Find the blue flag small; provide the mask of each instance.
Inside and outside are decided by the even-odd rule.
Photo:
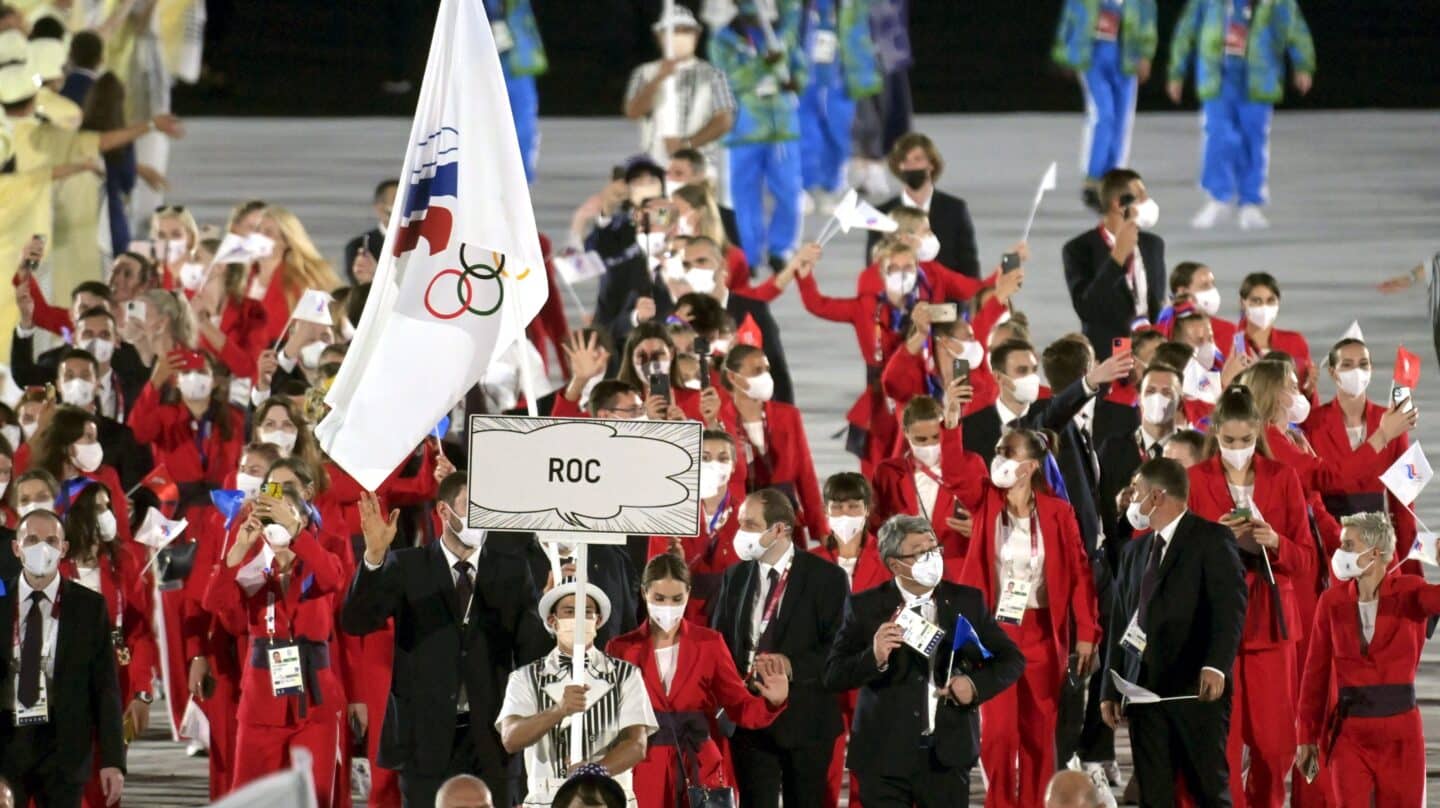
[[[952,649],[957,651],[967,645],[972,644],[979,650],[983,659],[989,659],[994,656],[983,644],[973,626],[963,614],[957,616]]]
[[[451,425],[451,419],[449,415],[445,415],[439,422],[428,435],[442,441],[448,433]]]
[[[239,490],[217,489],[211,492],[210,496],[212,503],[221,514],[225,516],[225,528],[228,530],[243,504],[245,497],[245,493]]]
[[[1069,502],[1069,498],[1063,475],[1052,452],[1046,452],[1043,468],[1045,478],[1054,495]]]

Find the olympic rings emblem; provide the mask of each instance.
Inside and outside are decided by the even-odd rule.
[[[504,300],[504,285],[500,278],[501,274],[509,275],[505,271],[505,256],[500,253],[491,251],[493,265],[479,262],[472,264],[466,259],[465,246],[462,242],[459,255],[462,269],[446,268],[436,273],[427,286],[423,302],[427,311],[439,320],[451,320],[467,313],[482,317],[488,316],[498,311]],[[455,277],[455,295],[458,306],[452,310],[439,310],[432,301],[432,294],[441,278]],[[477,308],[475,287],[471,279],[478,281],[493,281],[496,289],[495,301],[487,308]]]

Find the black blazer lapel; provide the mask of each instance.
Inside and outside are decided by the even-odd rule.
[[[447,609],[457,624],[463,616],[457,611],[456,594],[452,572],[449,567],[439,538],[426,549],[429,559],[430,573],[443,600]]]
[[[76,608],[84,608],[72,595],[73,588],[80,586],[62,578],[57,592],[60,609],[60,615],[56,622],[58,633],[56,640],[54,665],[56,672],[69,669],[68,661],[75,651],[75,644],[81,640],[76,633],[78,628],[83,625],[82,619],[86,616],[78,612]]]
[[[1155,591],[1160,591],[1161,585],[1169,571],[1178,563],[1178,559],[1187,552],[1186,542],[1194,516],[1187,510],[1181,517],[1167,548],[1156,578]],[[1152,544],[1159,539],[1158,533],[1152,537]]]
[[[736,659],[737,667],[744,668],[746,650],[758,642],[758,637],[752,636],[751,625],[751,613],[756,591],[759,567],[758,561],[745,562],[746,568],[743,574],[742,585],[738,588],[737,599],[734,605],[735,635],[739,640],[736,648],[732,649]]]
[[[784,639],[789,625],[795,616],[795,611],[806,599],[806,591],[810,578],[810,568],[803,557],[809,555],[796,546],[794,552],[783,598],[778,612],[774,619],[777,621],[773,638],[774,645],[778,648]]]

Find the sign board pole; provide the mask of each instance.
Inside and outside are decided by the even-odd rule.
[[[579,627],[585,622],[588,606],[588,544],[579,541],[572,549],[576,572],[575,581],[577,594],[575,598],[575,643],[572,653],[572,685],[584,687],[586,683],[586,645],[581,636]],[[570,727],[571,763],[583,763],[584,712],[572,716]]]

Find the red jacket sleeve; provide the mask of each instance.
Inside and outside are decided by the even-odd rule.
[[[153,673],[160,663],[157,643],[152,626],[154,590],[149,576],[140,574],[146,563],[136,544],[121,544],[115,549],[122,554],[121,573],[127,585],[125,595],[125,613],[122,618],[126,643],[131,652],[131,662],[126,668],[129,682],[127,691],[121,694],[122,703],[128,703],[133,694],[140,692],[151,692],[153,685]]]
[[[925,266],[927,271],[935,280],[936,291],[947,300],[969,301],[984,287],[993,286],[999,273],[992,273],[990,277],[983,281],[956,272],[936,262],[928,262]]]
[[[1325,715],[1331,679],[1331,666],[1334,653],[1329,614],[1334,598],[1329,596],[1332,590],[1321,595],[1311,627],[1307,627],[1309,631],[1307,655],[1305,659],[1296,714],[1297,726],[1297,743],[1302,744],[1318,744],[1321,739],[1321,731],[1325,724]]]
[[[414,475],[400,477],[398,468],[382,485],[387,507],[416,506],[426,505],[433,501],[438,494],[438,483],[435,479],[437,450],[432,440],[426,439],[421,445],[421,465]]]
[[[703,653],[710,668],[709,689],[715,701],[737,725],[749,729],[762,729],[771,725],[787,705],[771,706],[767,700],[750,692],[736,670],[734,662],[723,641],[716,641],[708,638],[703,641]]]
[[[159,391],[148,380],[135,400],[127,421],[138,444],[153,444],[179,422],[178,410],[182,408],[178,405],[166,405],[161,403]]]
[[[33,273],[27,273],[25,282],[32,299],[35,303],[34,322],[36,327],[58,334],[65,330],[74,330],[74,326],[68,309],[52,305],[47,301],[41,288]],[[17,276],[14,284],[19,286],[20,280]]]
[[[835,298],[826,296],[821,293],[813,274],[797,277],[796,281],[805,309],[813,315],[829,321],[851,323],[855,320],[856,307],[860,305],[860,298]]]
[[[299,560],[303,562],[314,578],[312,585],[317,595],[332,594],[341,590],[345,583],[341,562],[335,555],[323,547],[313,531],[305,530],[291,543],[291,549]]]
[[[925,380],[926,370],[924,363],[923,354],[912,355],[903,346],[893,352],[887,361],[881,377],[882,392],[895,402],[897,409],[903,409],[912,398],[926,393]]]
[[[576,418],[587,417],[587,415],[581,408],[580,404],[569,400],[565,396],[563,390],[553,398],[551,417],[562,418]]]
[[[245,636],[249,630],[241,591],[236,580],[237,571],[258,551],[253,545],[251,551],[241,565],[233,567],[229,566],[222,555],[220,562],[205,591],[202,602],[203,607],[214,616],[229,633],[239,636]]]
[[[1075,623],[1077,641],[1098,643],[1102,634],[1099,623],[1098,604],[1090,564],[1081,539],[1074,510],[1067,506],[1061,509],[1059,522],[1061,527],[1060,545],[1064,552],[1066,565],[1073,583],[1070,604]]]
[[[1305,510],[1305,502],[1296,477],[1292,469],[1281,467],[1276,481],[1281,499],[1282,512],[1278,515],[1262,514],[1272,528],[1280,537],[1279,548],[1272,562],[1274,570],[1278,573],[1293,575],[1315,568],[1313,544],[1310,540],[1308,520]]]

